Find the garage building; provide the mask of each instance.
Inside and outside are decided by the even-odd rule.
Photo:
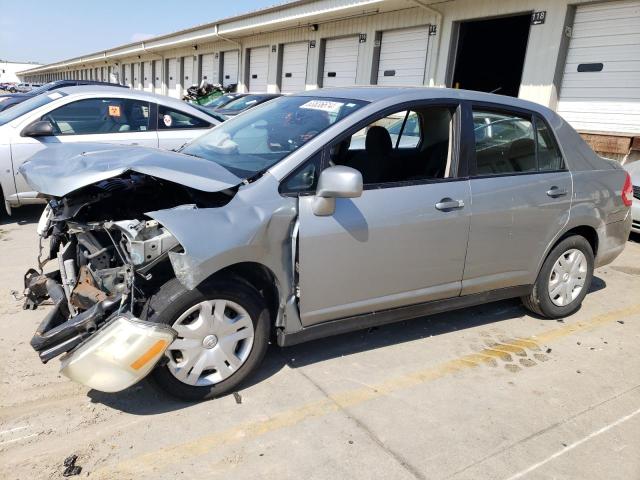
[[[20,72],[23,81],[46,81],[63,78],[98,78],[107,67],[109,80],[179,98],[189,86],[205,81],[237,86],[238,91],[293,93],[300,90],[336,86],[363,85],[387,85],[452,87],[492,92],[531,100],[558,110],[602,154],[625,161],[640,155],[640,0],[487,0],[298,0],[265,9],[71,59]],[[149,65],[155,67],[153,83],[149,81]]]

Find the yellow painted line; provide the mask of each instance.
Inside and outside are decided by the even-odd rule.
[[[477,367],[479,362],[486,362],[497,356],[489,347],[484,350],[444,362],[436,366],[387,380],[376,385],[349,390],[312,403],[278,413],[265,420],[252,421],[221,431],[208,434],[186,442],[165,447],[120,462],[115,469],[99,469],[93,472],[97,477],[101,473],[137,473],[161,470],[168,465],[179,464],[206,453],[217,447],[240,441],[246,441],[268,433],[296,425],[306,420],[335,412],[342,408],[351,407],[405,389],[413,387],[457,373]],[[517,339],[520,343],[533,346],[558,340],[577,332],[589,331],[630,315],[640,313],[640,303],[625,308],[601,314],[589,319],[546,331],[528,338]]]

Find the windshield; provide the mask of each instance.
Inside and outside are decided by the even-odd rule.
[[[269,168],[299,148],[316,135],[360,108],[368,102],[335,98],[284,96],[265,103],[225,122],[204,135],[196,139],[179,151],[183,153],[214,161],[226,168],[239,177],[249,178]]]
[[[14,120],[22,115],[67,95],[61,92],[53,92],[51,93],[38,95],[18,104],[11,108],[0,112],[0,125],[3,125]]]
[[[55,85],[57,85],[57,82],[50,82],[46,84],[37,88],[32,89],[32,90],[28,93],[38,95],[47,91],[52,90]]]
[[[221,106],[226,104],[230,102],[234,99],[236,95],[232,94],[225,94],[213,99],[209,102],[201,105],[213,108]]]
[[[240,111],[253,106],[263,101],[265,98],[269,98],[268,96],[258,95],[248,95],[241,98],[232,101],[223,107],[223,110],[234,111]]]

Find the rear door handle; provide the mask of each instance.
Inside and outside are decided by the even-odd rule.
[[[435,204],[435,208],[442,211],[446,211],[455,209],[459,209],[464,207],[464,200],[454,200],[448,197],[441,200],[441,201]]]
[[[555,198],[567,195],[568,194],[567,190],[558,188],[557,186],[553,186],[545,193],[550,197]]]

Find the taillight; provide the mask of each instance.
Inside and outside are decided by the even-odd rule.
[[[627,172],[624,185],[622,189],[622,200],[625,206],[630,207],[633,201],[633,188],[631,178]]]

